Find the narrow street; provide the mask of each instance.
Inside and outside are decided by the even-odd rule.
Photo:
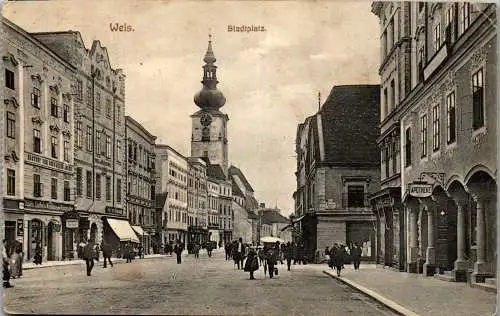
[[[310,265],[304,266],[292,266],[292,271],[288,272],[285,265],[279,265],[279,276],[274,279],[264,278],[262,266],[255,274],[257,280],[250,281],[248,273],[236,269],[232,261],[225,261],[223,253],[217,253],[210,259],[204,252],[197,260],[191,255],[184,258],[182,265],[177,265],[174,257],[167,256],[159,259],[136,260],[132,263],[117,264],[112,268],[103,269],[101,260],[95,267],[91,277],[85,276],[85,265],[76,265],[26,270],[22,278],[13,280],[15,287],[7,290],[5,296],[5,312],[20,313],[109,314],[225,314],[240,315],[244,314],[267,315],[393,315],[390,311],[322,273],[323,266]]]

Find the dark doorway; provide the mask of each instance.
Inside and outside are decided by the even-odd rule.
[[[55,260],[55,248],[53,245],[54,237],[53,239],[54,228],[54,224],[55,223],[51,222],[48,224],[47,233],[47,260],[50,261]]]

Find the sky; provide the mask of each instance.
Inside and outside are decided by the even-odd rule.
[[[65,31],[72,30],[80,32],[87,48],[91,48],[92,40],[99,40],[107,48],[112,68],[123,68],[126,78],[126,114],[131,116],[157,137],[157,143],[168,144],[186,156],[190,155],[191,115],[198,110],[192,98],[201,88],[203,58],[207,48],[209,30],[212,35],[214,53],[217,59],[219,87],[228,101],[221,111],[229,115],[228,131],[230,163],[240,168],[254,188],[256,198],[268,206],[278,206],[285,215],[292,213],[294,206],[292,195],[296,188],[295,172],[296,168],[295,140],[297,125],[318,110],[318,92],[321,92],[323,103],[333,86],[349,84],[378,84],[379,48],[379,29],[377,17],[371,13],[371,2],[359,1],[263,1],[186,1],[122,0],[117,1],[17,1],[4,3],[3,15],[29,32]],[[265,27],[265,32],[227,32],[230,25],[256,25]],[[112,32],[110,26],[115,23],[131,25],[133,32]]]

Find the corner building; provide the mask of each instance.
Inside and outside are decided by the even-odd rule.
[[[72,224],[75,231],[76,243],[89,239],[101,244],[103,239],[104,225],[111,225],[115,228],[105,229],[110,238],[116,237],[121,241],[138,241],[128,222],[126,211],[125,189],[126,173],[124,135],[125,137],[125,76],[122,70],[111,67],[107,50],[98,40],[94,40],[90,49],[86,48],[79,32],[71,31],[32,34],[35,38],[47,46],[59,56],[77,69],[72,81],[75,110],[74,119],[76,184],[75,195],[75,214],[71,214],[71,221],[78,220],[78,224]],[[110,224],[106,219],[111,219],[114,224]]]
[[[399,60],[405,60],[405,67],[401,67],[394,85],[400,91],[393,97],[392,82],[382,86],[383,96],[387,88],[389,97],[381,100],[382,125],[387,126],[394,120],[399,123],[401,165],[400,170],[401,196],[404,212],[402,220],[404,228],[405,269],[410,272],[422,272],[426,275],[440,274],[444,278],[456,281],[466,281],[470,276],[474,282],[481,282],[496,276],[496,193],[497,135],[496,20],[496,5],[485,3],[409,3],[375,2],[371,10],[380,18],[382,30],[382,47],[407,47],[406,51],[401,53]],[[389,59],[398,49],[382,49],[383,60]],[[391,25],[402,25],[399,31],[393,32]]]
[[[60,57],[25,31],[7,19],[1,17],[2,67],[2,109],[2,132],[2,146],[5,150],[2,159],[3,186],[1,187],[3,199],[2,212],[4,219],[5,239],[9,245],[16,240],[23,244],[24,261],[32,260],[38,248],[41,252],[43,262],[50,260],[61,260],[74,257],[76,246],[72,228],[64,222],[66,215],[73,213],[75,200],[74,189],[74,123],[73,119],[74,101],[72,86],[75,67]]]

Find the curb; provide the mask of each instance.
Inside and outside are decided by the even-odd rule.
[[[48,265],[44,265],[32,266],[22,267],[23,270],[28,270],[45,268],[58,267],[62,267],[74,265],[85,265],[85,261],[82,259],[74,259],[76,260],[66,261],[68,262],[64,264]],[[114,259],[112,264],[116,264],[125,263],[127,259],[117,258],[111,258]],[[163,257],[165,256],[159,257],[154,256],[156,257],[146,257],[142,259],[133,259],[136,260],[143,260],[158,259]],[[99,263],[102,262],[102,258],[100,258],[100,260],[95,262]]]
[[[338,280],[356,290],[363,293],[365,295],[370,297],[400,315],[407,316],[418,316],[420,315],[386,298],[379,294],[348,279],[336,276],[335,274],[327,270],[323,270],[323,273],[337,280]]]

